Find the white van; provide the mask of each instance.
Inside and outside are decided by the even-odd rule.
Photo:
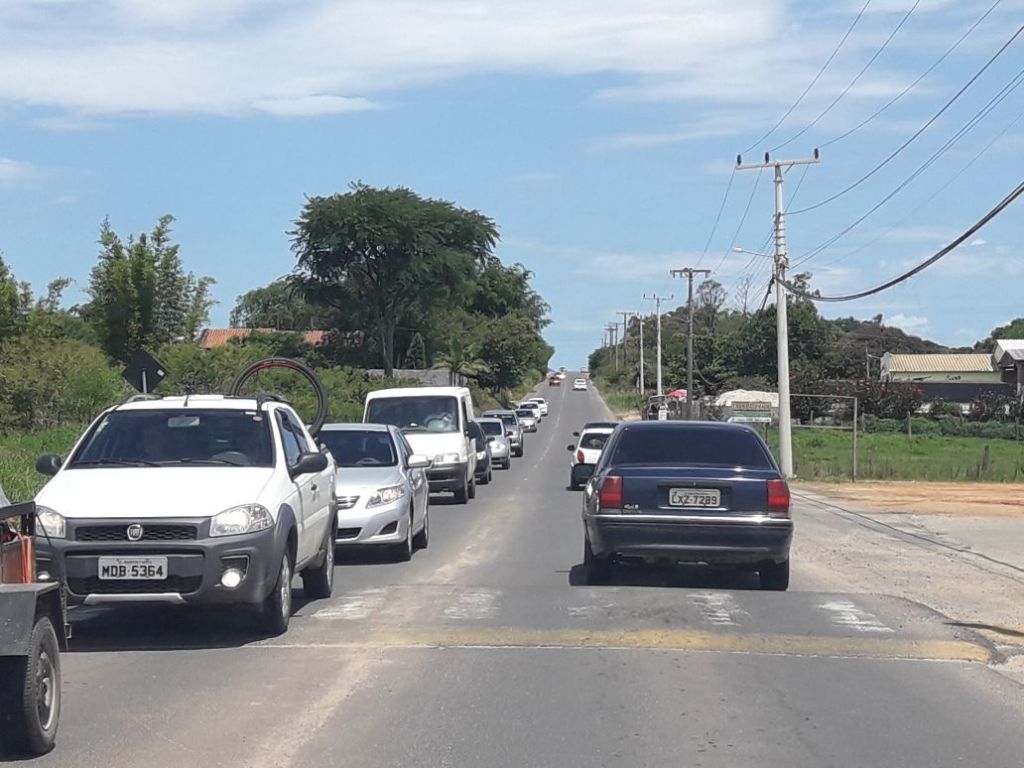
[[[400,428],[416,454],[426,454],[433,461],[427,472],[431,492],[451,491],[458,503],[464,503],[476,495],[476,448],[468,426],[475,418],[470,390],[463,387],[416,387],[378,390],[370,392],[366,397],[363,422],[393,425]]]

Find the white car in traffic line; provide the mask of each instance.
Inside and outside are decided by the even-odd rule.
[[[399,429],[390,425],[368,424],[325,424],[318,438],[336,460],[338,508],[335,540],[339,547],[368,546],[388,547],[398,561],[409,561],[415,549],[425,549],[429,541],[429,487],[426,471],[431,463],[429,457],[415,453]]]
[[[545,398],[537,396],[535,397],[528,398],[528,401],[536,403],[540,409],[540,415],[545,418],[549,413],[549,405]]]
[[[586,380],[581,378],[576,378],[573,383],[573,391],[587,391],[588,387]]]

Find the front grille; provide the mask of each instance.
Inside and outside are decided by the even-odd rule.
[[[79,578],[71,577],[67,578],[67,585],[70,592],[77,595],[102,594],[140,594],[173,593],[189,594],[196,591],[201,587],[202,575],[185,577],[171,576],[162,580],[101,580],[96,577]]]
[[[145,542],[162,541],[174,541],[195,540],[197,536],[196,526],[180,524],[142,524],[143,534],[140,540]],[[114,525],[96,525],[77,527],[75,534],[76,541],[83,542],[112,542],[129,541],[127,531],[129,523]]]
[[[352,539],[358,537],[358,536],[362,528],[338,528],[336,536],[337,539]]]
[[[358,501],[360,497],[356,495],[354,496],[348,496],[338,497],[338,510],[347,510],[353,508]]]

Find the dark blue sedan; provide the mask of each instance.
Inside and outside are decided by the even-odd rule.
[[[790,490],[766,444],[754,430],[738,424],[699,422],[648,421],[620,424],[612,434],[585,490],[583,508],[585,533],[584,564],[587,583],[603,583],[608,579],[612,560],[617,555],[665,558],[678,562],[730,565],[758,572],[762,589],[786,590],[789,582],[789,554],[794,527],[790,515]]]

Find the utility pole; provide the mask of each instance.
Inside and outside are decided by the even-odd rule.
[[[656,307],[656,346],[657,388],[656,393],[659,397],[663,396],[662,355],[661,305],[662,301],[670,301],[674,299],[674,294],[666,297],[655,294],[648,296],[645,294],[643,299],[655,301]]]
[[[686,268],[669,270],[672,277],[686,277],[688,281],[688,374],[687,397],[687,417],[690,421],[695,419],[694,400],[694,385],[693,372],[694,368],[693,351],[693,329],[694,313],[693,290],[693,280],[695,275],[709,276],[712,271],[708,269]]]
[[[638,314],[639,320],[639,391],[642,397],[645,393],[644,351],[644,344],[643,340],[644,324],[645,319],[642,313]]]
[[[614,364],[614,369],[617,371],[619,367],[618,356],[618,323],[610,323],[606,325],[606,330],[609,335],[609,340],[613,350]]]
[[[794,166],[820,163],[819,149],[815,148],[812,159],[778,161],[771,159],[769,153],[765,153],[763,163],[743,165],[741,156],[737,155],[736,170],[774,168],[775,204],[774,230],[775,234],[775,252],[774,271],[776,290],[777,328],[777,365],[778,369],[780,461],[783,475],[787,478],[793,477],[793,463],[791,426],[788,335],[788,304],[787,291],[783,283],[788,265],[783,197],[784,171]]]
[[[626,311],[617,311],[616,314],[622,316],[622,326],[623,330],[622,341],[622,348],[623,368],[628,367],[627,358],[627,352],[628,348],[627,344],[628,326],[629,319],[637,313]]]

